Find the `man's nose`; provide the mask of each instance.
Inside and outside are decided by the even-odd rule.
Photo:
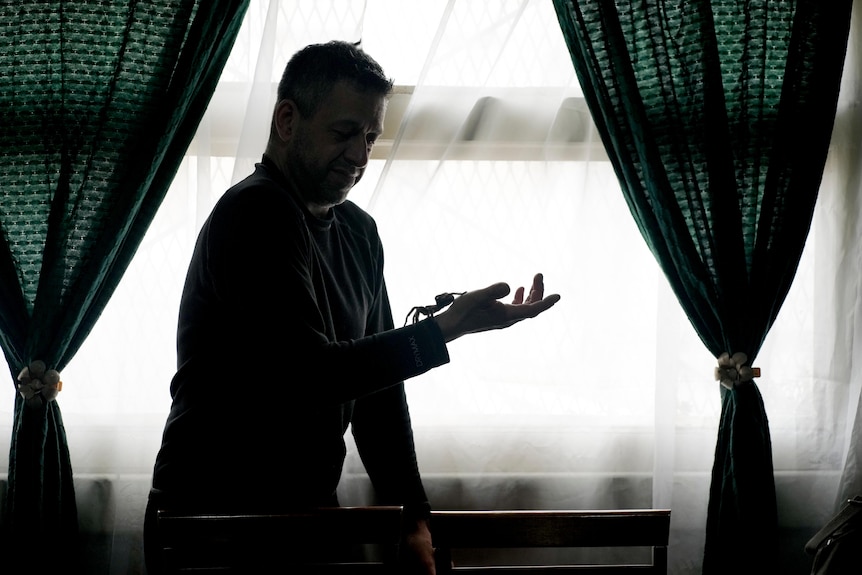
[[[368,142],[364,135],[359,135],[350,139],[345,155],[346,159],[355,167],[360,168],[365,168],[368,163],[373,145],[372,143]]]

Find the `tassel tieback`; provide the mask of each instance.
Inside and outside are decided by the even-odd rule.
[[[754,378],[760,376],[760,368],[750,367],[746,365],[748,359],[745,353],[738,352],[731,355],[726,352],[717,357],[718,365],[715,369],[715,380],[720,382],[722,386],[728,389],[732,389],[738,385],[750,381]]]
[[[55,399],[62,388],[62,383],[59,373],[53,369],[48,369],[44,362],[40,360],[35,360],[22,369],[17,378],[17,389],[29,407],[37,408]]]

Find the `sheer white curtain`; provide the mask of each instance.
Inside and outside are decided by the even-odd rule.
[[[263,151],[277,79],[289,55],[305,44],[332,39],[360,40],[401,87],[392,102],[386,132],[366,175],[350,197],[376,216],[387,250],[386,270],[396,323],[404,322],[412,306],[430,304],[437,293],[477,288],[501,280],[524,286],[535,272],[544,272],[549,292],[561,292],[563,299],[550,313],[507,330],[462,338],[450,344],[451,363],[407,383],[419,460],[431,499],[436,508],[609,508],[668,507],[672,509],[671,574],[700,572],[708,489],[720,408],[719,388],[712,376],[714,362],[694,333],[632,221],[590,121],[551,4],[541,0],[363,1],[254,1],[217,92],[173,186],[124,280],[84,346],[65,371],[61,404],[76,472],[81,524],[93,573],[140,573],[140,531],[149,479],[169,402],[168,387],[174,368],[176,315],[183,278],[197,230],[219,194],[247,173]],[[806,573],[810,564],[801,547],[831,516],[840,500],[861,493],[858,409],[862,374],[853,360],[860,355],[860,215],[858,42],[859,21],[856,15],[832,150],[813,227],[794,286],[757,361],[773,438],[784,573]],[[344,505],[371,502],[367,479],[351,446],[340,492]],[[13,391],[0,395],[0,443],[9,443]],[[8,450],[1,450],[0,465],[6,469]]]
[[[862,60],[862,19],[859,2],[854,1],[850,41],[844,68],[844,78],[834,130],[830,158],[823,187],[824,192],[816,213],[819,228],[828,230],[830,241],[825,242],[824,250],[831,267],[823,275],[825,302],[829,307],[822,324],[822,354],[816,360],[830,367],[839,392],[835,442],[840,448],[836,454],[843,469],[836,502],[837,507],[848,499],[862,494],[862,394],[862,361],[854,362],[854,358],[862,358],[862,285],[862,205],[859,200],[862,183],[862,110],[859,105],[862,94],[862,76],[859,71]],[[827,419],[832,416],[827,412],[822,415]]]

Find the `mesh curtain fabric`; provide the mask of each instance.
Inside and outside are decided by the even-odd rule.
[[[133,1],[17,2],[0,4],[0,329],[0,341],[14,382],[20,369],[37,359],[59,372],[75,354],[111,296],[165,194],[208,103],[247,8],[247,1]],[[77,553],[77,518],[69,452],[58,402],[16,396],[8,488],[3,508],[2,539],[7,558],[17,567],[74,569]],[[33,540],[44,542],[52,551],[33,551]],[[123,382],[105,380],[104,385],[119,385]]]
[[[849,28],[851,1],[820,3],[810,0],[796,2],[732,1],[653,3],[555,0],[555,7],[586,98],[634,218],[701,340],[713,355],[742,352],[753,362],[791,285],[809,229],[831,135]],[[726,573],[734,569],[773,572],[777,563],[777,515],[768,420],[756,383],[750,382],[722,391],[722,410],[710,495],[703,573]]]

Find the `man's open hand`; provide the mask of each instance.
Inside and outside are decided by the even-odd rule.
[[[480,290],[470,291],[457,298],[447,310],[435,317],[447,343],[465,334],[509,327],[524,319],[535,317],[559,302],[560,296],[556,294],[544,297],[543,274],[536,274],[529,292],[525,298],[525,288],[517,287],[512,304],[506,304],[498,300],[510,294],[510,287],[505,283],[497,283]]]

